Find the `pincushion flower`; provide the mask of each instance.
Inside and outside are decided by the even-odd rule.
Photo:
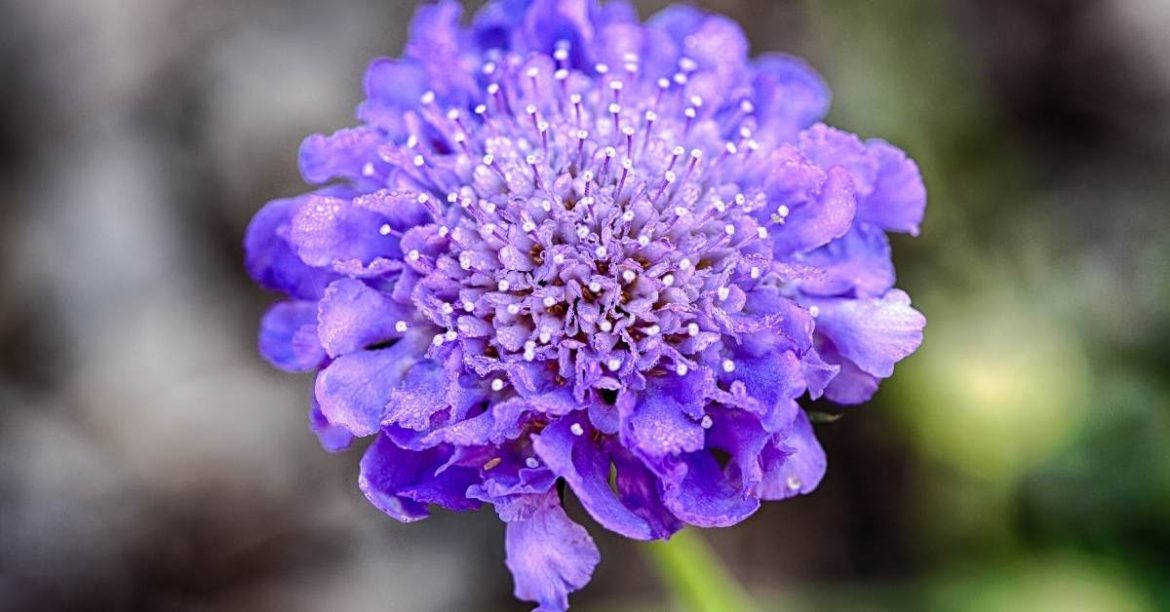
[[[684,526],[732,526],[753,514],[763,502],[812,492],[824,474],[827,459],[798,400],[822,397],[847,405],[866,401],[898,361],[918,348],[925,320],[895,286],[887,232],[916,233],[925,208],[925,191],[916,165],[895,147],[818,124],[829,104],[829,91],[814,71],[798,59],[776,53],[749,60],[747,40],[734,21],[685,6],[670,7],[643,24],[624,2],[506,0],[489,3],[464,27],[458,2],[443,2],[418,9],[402,59],[376,59],[367,70],[358,126],[304,140],[299,167],[315,192],[269,203],[255,216],[246,236],[247,269],[259,285],[288,295],[262,319],[260,350],[274,365],[293,372],[317,372],[310,421],[328,451],[342,450],[358,438],[374,436],[361,461],[359,486],[373,504],[401,522],[424,519],[432,506],[459,511],[491,505],[506,524],[506,557],[518,597],[551,611],[568,608],[568,594],[587,583],[600,555],[589,534],[562,509],[563,483],[600,526],[639,541],[666,538]]]

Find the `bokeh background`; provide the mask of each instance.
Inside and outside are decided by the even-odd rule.
[[[253,287],[242,272],[240,240],[249,217],[268,199],[302,191],[294,157],[302,136],[350,125],[367,58],[400,52],[413,3],[385,0],[10,0],[0,4],[0,573],[0,610],[518,610],[502,560],[502,527],[490,511],[399,526],[366,503],[354,485],[358,453],[327,455],[305,428],[310,379],[275,372],[254,353],[258,316],[274,298]],[[817,429],[831,459],[828,475],[816,495],[766,507],[743,525],[706,535],[765,610],[1170,610],[1170,3],[1165,0],[724,0],[698,3],[741,21],[756,51],[783,50],[807,57],[834,88],[833,124],[899,144],[921,163],[931,197],[921,237],[894,239],[900,281],[930,320],[922,350],[904,363],[871,404]],[[573,599],[579,610],[661,610],[673,606],[638,545],[592,529],[604,556],[591,586]],[[636,2],[645,17],[666,2]]]

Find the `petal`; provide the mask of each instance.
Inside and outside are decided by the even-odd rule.
[[[794,141],[800,132],[825,116],[830,106],[831,94],[822,78],[801,59],[781,54],[765,54],[754,60],[755,77],[754,84],[756,114],[760,119],[760,133],[771,145]]]
[[[642,540],[665,536],[653,532],[651,524],[626,507],[609,485],[611,466],[610,455],[598,445],[591,435],[574,435],[570,429],[574,425],[584,428],[583,423],[571,418],[563,418],[541,430],[541,434],[533,436],[533,447],[542,461],[571,487],[583,506],[596,521],[604,527],[627,537]]]
[[[413,307],[401,304],[358,280],[344,278],[333,282],[327,288],[317,310],[317,330],[325,350],[332,357],[353,352],[374,344],[401,337],[403,333],[398,331],[400,322],[411,327],[415,324]]]
[[[570,520],[553,492],[537,496],[533,496],[533,507],[527,516],[508,522],[505,535],[506,564],[513,575],[515,583],[514,594],[519,599],[535,602],[544,610],[566,610],[568,606],[568,594],[583,587],[589,580],[600,558],[598,549],[584,528]]]
[[[812,194],[812,199],[804,204],[791,207],[783,223],[768,225],[776,255],[784,255],[814,249],[844,235],[851,227],[856,209],[856,196],[849,172],[839,166],[829,169],[817,193]],[[770,191],[775,191],[776,179],[784,180],[774,173],[769,179],[772,184]],[[786,199],[782,195],[778,198],[772,196],[775,201],[782,202]]]
[[[897,289],[889,291],[883,298],[859,300],[837,299],[816,301],[819,311],[816,326],[817,331],[829,339],[841,355],[853,363],[863,372],[881,378],[890,377],[896,362],[913,353],[922,342],[922,334],[926,321],[922,314],[910,306],[909,296]]]
[[[753,514],[759,507],[759,500],[747,492],[736,482],[728,478],[713,455],[707,450],[683,456],[679,465],[673,466],[670,477],[664,478],[666,507],[677,517],[687,523],[701,527],[724,527],[736,524]]]
[[[302,261],[312,266],[325,267],[334,263],[354,260],[367,265],[378,258],[402,259],[396,238],[381,231],[384,221],[381,216],[353,205],[349,200],[315,195],[310,196],[300,203],[291,223],[290,241]]]
[[[319,297],[324,288],[336,275],[328,271],[310,267],[299,258],[289,241],[291,219],[305,196],[295,198],[274,200],[268,203],[253,217],[247,229],[244,243],[246,268],[251,278],[264,288],[287,293],[294,297],[312,299]]]
[[[870,223],[856,223],[846,235],[807,255],[804,262],[822,270],[824,274],[801,282],[800,289],[807,294],[817,296],[835,296],[850,295],[858,297],[878,297],[893,287],[895,280],[895,274],[889,242],[882,230]]]
[[[868,145],[878,160],[878,171],[874,192],[859,210],[858,217],[873,223],[889,231],[897,231],[917,235],[925,212],[926,200],[926,190],[918,166],[899,149],[881,140],[871,140]]]
[[[781,444],[766,450],[764,454],[764,479],[757,487],[757,492],[762,499],[773,500],[785,499],[800,494],[807,494],[817,487],[825,474],[827,463],[826,454],[816,438],[811,424],[807,416],[801,411],[798,416],[791,431]]]
[[[317,337],[316,306],[312,301],[291,301],[274,304],[265,314],[260,325],[259,348],[262,355],[277,368],[291,372],[308,372],[316,370],[325,359],[325,353]]]
[[[836,359],[838,373],[829,383],[825,389],[825,396],[830,400],[838,404],[847,405],[855,405],[864,403],[870,400],[879,387],[880,379],[862,371],[848,359],[841,358],[834,350],[826,353]]]
[[[346,429],[330,424],[321,412],[318,403],[314,397],[311,402],[311,408],[309,414],[309,428],[317,437],[321,445],[327,452],[334,453],[346,450],[351,446],[354,438]]]
[[[392,391],[387,402],[382,424],[396,424],[409,429],[420,431],[427,429],[431,424],[432,415],[449,407],[444,400],[446,380],[448,376],[439,362],[432,360],[425,360],[413,364],[406,373],[398,387]]]
[[[366,128],[341,129],[329,136],[318,134],[310,135],[301,142],[298,158],[298,162],[302,176],[306,182],[313,184],[322,184],[334,179],[357,180],[374,174],[377,168],[383,170],[385,165],[377,156],[377,148],[382,142],[381,137],[373,130]]]
[[[684,413],[684,405],[665,393],[648,392],[640,394],[630,410],[622,416],[622,426],[621,433],[624,445],[640,454],[650,457],[656,457],[694,451],[703,448],[704,432],[701,426]]]
[[[525,14],[523,29],[524,39],[528,50],[548,54],[552,53],[557,45],[562,41],[568,41],[570,54],[569,61],[570,65],[579,70],[592,68],[592,43],[594,35],[594,28],[589,16],[591,6],[595,5],[596,0],[534,0]]]
[[[430,516],[425,505],[433,503],[450,510],[461,511],[478,508],[481,503],[466,496],[467,488],[478,481],[478,471],[470,468],[448,465],[449,452],[433,449],[413,451],[400,448],[387,435],[379,435],[367,450],[360,463],[359,487],[374,505],[392,517],[403,522],[413,522]]]
[[[315,386],[315,393],[322,412],[330,423],[344,427],[356,436],[367,436],[377,432],[384,415],[386,403],[410,366],[419,359],[428,343],[417,334],[411,334],[386,349],[356,352],[341,356],[318,375]]]

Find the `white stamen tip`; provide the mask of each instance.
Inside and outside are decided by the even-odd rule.
[[[504,381],[497,378],[492,381],[490,385],[492,390],[497,392],[501,391],[504,387]]]
[[[395,323],[395,328],[396,332],[401,333],[405,333],[409,327],[405,321],[399,321]]]
[[[584,430],[580,423],[573,423],[570,427],[571,433],[576,436],[581,436],[584,434]]]
[[[710,429],[713,425],[713,418],[709,415],[704,415],[700,422],[700,426],[704,429]]]
[[[729,373],[734,372],[736,366],[734,362],[730,359],[725,359],[722,363],[722,368],[725,372]]]

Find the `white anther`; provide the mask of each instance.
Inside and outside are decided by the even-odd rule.
[[[362,175],[368,177],[373,176],[375,172],[375,165],[371,162],[366,162],[362,167]]]
[[[457,339],[458,335],[454,330],[449,330],[444,334],[446,341],[453,341]]]
[[[492,381],[490,385],[492,391],[498,392],[502,390],[505,384],[502,379],[497,378]]]
[[[575,436],[581,436],[584,434],[584,430],[580,423],[573,423],[570,427],[571,433]]]
[[[638,237],[637,241],[640,246],[645,247],[649,245],[650,241],[650,236],[643,234]]]
[[[760,239],[766,239],[769,234],[767,228],[763,227],[757,227],[757,234]]]
[[[500,292],[507,292],[510,287],[510,283],[505,279],[500,279],[497,284],[497,290]]]
[[[578,225],[576,229],[576,233],[579,239],[583,239],[587,237],[590,233],[588,227],[584,225]]]
[[[678,363],[675,368],[676,374],[680,376],[685,376],[689,371],[688,366],[684,363]]]
[[[736,367],[735,363],[730,359],[724,359],[722,363],[722,368],[726,373],[730,373],[734,371]]]
[[[730,291],[728,287],[721,287],[717,289],[717,296],[720,301],[724,301],[727,300],[730,294]]]
[[[526,220],[521,226],[523,231],[527,232],[531,232],[535,230],[537,226],[532,220]]]
[[[813,305],[808,308],[809,315],[814,318],[818,317],[820,313],[820,309],[817,305]]]
[[[802,486],[801,480],[797,477],[793,476],[789,476],[786,480],[786,484],[789,489],[795,491],[799,490]]]
[[[637,278],[637,274],[632,270],[625,270],[622,274],[622,279],[627,283],[632,283]]]
[[[660,333],[661,329],[658,325],[654,324],[649,326],[645,328],[645,332],[647,336],[656,336]]]
[[[454,309],[452,305],[444,302],[440,305],[440,310],[442,314],[446,314],[448,315],[453,313]]]
[[[555,298],[551,296],[546,296],[543,300],[543,304],[545,308],[552,308],[558,302]]]
[[[599,245],[595,250],[595,254],[597,258],[605,258],[607,255],[607,248],[603,245]]]
[[[485,154],[482,158],[483,164],[487,166],[491,166],[494,160],[493,154]]]
[[[421,104],[426,105],[433,103],[435,99],[435,95],[434,91],[428,90],[422,94],[420,100]]]
[[[666,274],[661,279],[663,283],[666,287],[671,287],[675,281],[675,277],[671,274]]]
[[[506,311],[512,315],[516,315],[520,313],[521,307],[517,303],[513,303],[506,306]]]
[[[603,289],[600,283],[596,281],[591,281],[588,285],[589,290],[594,293],[598,293]]]
[[[407,253],[407,258],[411,261],[418,261],[421,256],[418,250],[413,249]]]
[[[692,322],[687,325],[687,332],[689,336],[693,337],[698,335],[700,331],[699,324]]]
[[[394,327],[397,333],[404,333],[407,331],[408,327],[407,323],[404,321],[397,321]]]
[[[749,272],[750,278],[754,279],[758,279],[762,273],[758,267],[752,267]]]
[[[682,258],[679,262],[679,270],[686,270],[691,267],[692,263],[688,258]]]
[[[390,234],[392,230],[391,226],[388,224],[383,224],[379,229],[380,235],[385,236]]]
[[[790,210],[788,206],[781,204],[777,209],[776,214],[781,217],[786,217],[790,214]]]
[[[622,214],[622,218],[626,223],[632,222],[635,218],[635,213],[631,210],[627,210]]]
[[[534,457],[529,457],[525,459],[525,465],[530,469],[536,469],[540,466],[540,462]]]
[[[713,418],[709,415],[704,415],[700,422],[700,426],[704,429],[710,429],[713,425]]]
[[[735,226],[732,224],[727,224],[724,229],[725,233],[729,236],[735,235],[736,230]]]
[[[560,265],[564,263],[565,259],[564,255],[560,253],[556,253],[552,259],[554,264]]]
[[[475,305],[472,301],[466,300],[462,302],[462,306],[465,312],[474,312]]]
[[[607,366],[610,371],[615,371],[619,370],[622,364],[620,359],[616,358],[610,358],[607,363]]]
[[[444,342],[444,338],[443,334],[437,334],[433,337],[432,342],[434,346],[441,346]]]
[[[471,257],[469,253],[464,253],[460,255],[460,267],[464,270],[471,270],[472,264]]]
[[[446,226],[440,226],[438,230],[438,233],[440,237],[445,237],[450,233],[450,229]]]
[[[599,323],[598,326],[601,331],[607,333],[613,330],[613,323],[606,319],[602,319]]]

